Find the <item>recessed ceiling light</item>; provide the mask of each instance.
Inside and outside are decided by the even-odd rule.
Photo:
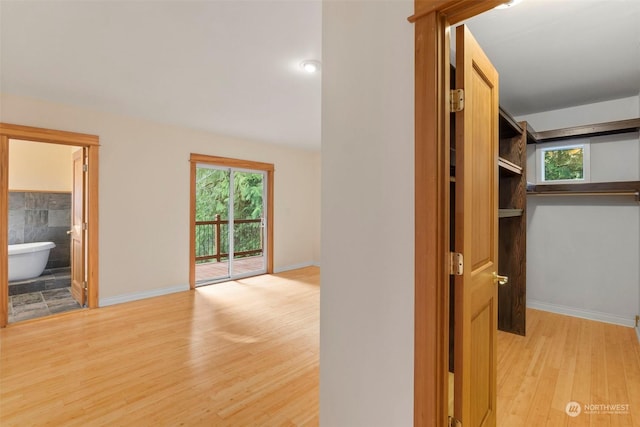
[[[495,7],[495,9],[507,9],[516,5],[520,3],[523,0],[511,0],[507,2],[502,4]]]
[[[320,62],[316,60],[305,60],[300,63],[300,68],[308,73],[314,73],[320,70]]]

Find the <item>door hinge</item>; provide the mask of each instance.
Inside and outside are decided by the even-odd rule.
[[[459,420],[451,416],[449,416],[448,419],[448,427],[462,427],[462,422]]]
[[[87,291],[88,289],[88,285],[86,281],[83,281],[82,284],[84,290]]]
[[[89,225],[85,222],[86,223],[82,223],[82,230],[87,230],[88,226]]]
[[[88,166],[87,164],[83,164],[82,168],[83,170],[83,172],[87,172],[88,170]]]
[[[464,89],[456,89],[450,91],[450,108],[451,112],[461,112],[464,108]]]
[[[450,252],[449,255],[450,256],[449,263],[449,275],[463,275],[463,255],[460,253]]]

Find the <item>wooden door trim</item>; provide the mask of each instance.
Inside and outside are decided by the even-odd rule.
[[[415,22],[416,49],[415,78],[415,282],[414,426],[431,426],[444,425],[447,413],[448,324],[448,270],[446,264],[449,245],[449,152],[447,135],[449,131],[448,107],[440,108],[444,103],[445,89],[449,84],[448,70],[449,44],[445,36],[446,18],[438,13],[431,13],[422,17]]]
[[[464,20],[480,14],[501,4],[509,2],[506,0],[484,0],[480,1],[476,0],[415,0],[414,5],[414,14],[407,19],[411,22],[416,22],[430,13],[437,12],[445,16],[450,25],[458,23]]]
[[[99,145],[88,145],[87,150],[88,177],[87,190],[88,200],[85,201],[87,210],[88,231],[87,232],[87,268],[86,275],[88,284],[87,293],[88,308],[95,308],[99,307],[99,215],[99,154],[98,149]]]
[[[274,164],[247,160],[191,153],[190,158],[190,229],[189,233],[190,237],[189,258],[189,281],[191,289],[195,289],[195,217],[196,203],[195,196],[196,182],[196,167],[198,163],[203,163],[223,167],[264,171],[267,176],[267,186],[266,190],[267,206],[267,251],[266,270],[267,274],[273,274],[274,270],[273,258],[274,216],[274,173],[275,171]]]
[[[9,139],[7,135],[0,134],[0,190],[0,228],[0,271],[5,273],[0,274],[0,327],[5,327],[8,322],[8,187]]]
[[[414,426],[445,426],[447,422],[449,291],[448,287],[449,219],[449,151],[450,147],[449,122],[449,26],[493,8],[507,0],[486,0],[481,2],[473,0],[414,0],[414,15],[408,18],[415,26],[415,272],[414,393]]]
[[[6,135],[11,139],[32,141],[37,142],[52,143],[64,145],[79,146],[99,146],[99,140],[98,136],[88,134],[48,129],[19,125],[0,123],[0,134]]]
[[[13,139],[72,146],[86,147],[88,152],[88,189],[85,195],[88,206],[87,218],[88,226],[87,249],[87,274],[88,304],[89,308],[97,308],[99,304],[99,230],[98,217],[99,137],[94,135],[3,123],[0,123],[0,267],[0,271],[6,272],[8,268],[8,178],[9,156],[9,140]],[[0,273],[0,327],[6,327],[8,322],[8,276]]]

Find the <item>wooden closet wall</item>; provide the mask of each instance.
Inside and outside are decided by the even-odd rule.
[[[526,122],[517,122],[504,110],[500,109],[500,135],[498,164],[499,168],[499,270],[498,274],[508,276],[508,283],[498,286],[498,329],[504,331],[525,335],[526,329],[526,195],[527,188],[526,175],[527,154],[526,149],[528,135]]]

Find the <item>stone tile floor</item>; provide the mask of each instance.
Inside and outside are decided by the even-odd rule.
[[[71,282],[71,276],[70,267],[63,267],[61,268],[57,268],[45,269],[42,275],[38,277],[21,281],[13,281],[9,282],[9,295],[11,296],[48,290],[69,287]]]
[[[9,323],[46,316],[53,314],[75,310],[83,308],[73,298],[71,294],[70,287],[54,289],[9,296]]]

